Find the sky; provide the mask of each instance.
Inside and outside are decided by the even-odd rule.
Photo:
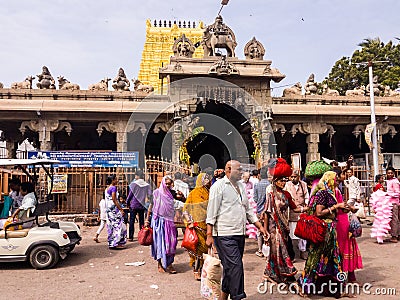
[[[0,10],[0,81],[8,88],[12,82],[21,81],[29,75],[40,75],[42,66],[46,65],[55,79],[60,75],[77,84],[83,89],[107,76],[113,79],[117,74],[119,67],[123,67],[128,78],[137,77],[145,38],[145,29],[146,19],[203,21],[208,25],[213,23],[220,6],[220,0],[199,0],[195,1],[169,0],[148,0],[144,1],[132,0],[109,1],[101,0],[21,0],[17,1],[1,1]],[[228,5],[223,8],[222,13],[225,23],[235,32],[238,44],[236,51],[238,58],[244,58],[243,49],[246,43],[254,36],[264,45],[266,52],[264,59],[272,60],[272,67],[278,68],[287,77],[278,84],[273,84],[273,95],[280,96],[284,86],[291,85],[299,81],[304,85],[309,75],[314,72],[316,81],[320,82],[325,78],[336,61],[344,56],[351,56],[363,39],[379,37],[385,43],[400,36],[400,0],[281,0],[277,1],[267,0],[230,0]]]

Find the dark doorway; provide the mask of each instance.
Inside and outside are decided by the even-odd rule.
[[[226,146],[221,140],[214,136],[207,134],[201,133],[195,137],[192,141],[188,143],[187,147],[190,158],[190,163],[199,163],[202,157],[207,156],[212,156],[217,168],[224,168],[226,162],[231,159],[229,152]],[[212,162],[205,162],[211,164],[204,167],[212,167]]]

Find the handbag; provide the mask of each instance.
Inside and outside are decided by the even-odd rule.
[[[314,215],[310,215],[306,213],[301,213],[294,232],[294,235],[300,238],[311,242],[315,244],[318,244],[324,241],[328,226],[326,222],[319,218]]]
[[[362,234],[362,229],[361,224],[356,214],[353,214],[351,218],[351,220],[349,226],[349,233],[354,237],[360,237]]]
[[[152,228],[148,227],[142,227],[138,234],[138,240],[139,244],[144,246],[148,246],[152,245],[153,241],[153,232]]]
[[[196,253],[196,249],[198,242],[198,237],[196,232],[194,228],[189,228],[189,227],[185,229],[184,237],[183,238],[182,244],[181,246],[186,249],[195,253]]]

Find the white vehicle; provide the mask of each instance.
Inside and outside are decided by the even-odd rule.
[[[0,262],[28,261],[35,269],[44,269],[51,268],[56,265],[60,258],[64,259],[75,247],[82,239],[80,230],[78,225],[73,222],[51,221],[48,216],[50,210],[54,208],[55,204],[52,200],[53,176],[53,164],[59,162],[54,160],[44,159],[0,159],[0,167],[7,167],[14,166],[20,168],[30,179],[32,183],[36,186],[37,182],[36,166],[40,166],[47,174],[51,178],[50,182],[49,193],[42,199],[37,197],[37,203],[36,208],[30,221],[34,220],[34,225],[30,228],[15,230],[10,230],[10,227],[23,223],[8,224],[4,229],[0,228]],[[39,216],[45,216],[45,221],[39,222]]]

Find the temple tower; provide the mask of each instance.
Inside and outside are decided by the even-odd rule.
[[[160,21],[154,20],[153,24],[149,18],[146,22],[146,40],[144,45],[138,78],[144,84],[152,85],[155,89],[156,93],[160,93],[161,83],[159,76],[159,68],[164,65],[168,65],[170,61],[170,57],[174,54],[172,50],[175,40],[184,35],[193,42],[196,48],[193,54],[193,58],[198,58],[203,57],[204,53],[201,44],[204,28],[203,22],[198,22],[198,23],[187,21]]]

